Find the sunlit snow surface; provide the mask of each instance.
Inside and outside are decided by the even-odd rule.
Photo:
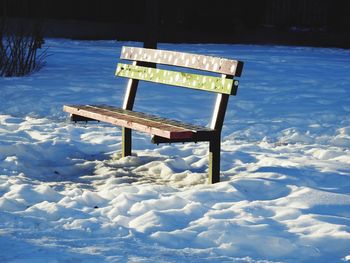
[[[246,61],[237,96],[231,98],[224,125],[221,158],[222,184],[207,185],[207,143],[153,146],[148,135],[134,133],[134,156],[120,159],[121,135],[120,129],[104,123],[84,124],[70,123],[62,109],[62,104],[106,104],[120,106],[127,80],[113,76],[122,45],[140,45],[110,41],[90,41],[47,40],[50,56],[45,67],[39,72],[26,78],[0,78],[0,262],[350,262],[350,51],[338,49],[237,45],[179,45],[161,44],[160,48],[221,56]],[[135,109],[203,125],[209,122],[214,99],[213,94],[159,85],[141,84]]]

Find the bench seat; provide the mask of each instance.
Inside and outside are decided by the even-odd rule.
[[[71,121],[89,121],[94,120],[101,121],[147,133],[154,135],[153,140],[154,143],[165,142],[176,142],[176,140],[187,141],[199,141],[206,140],[214,130],[210,129],[206,127],[198,126],[156,116],[115,107],[102,105],[65,105],[63,110],[71,114]],[[167,141],[163,139],[169,139]]]

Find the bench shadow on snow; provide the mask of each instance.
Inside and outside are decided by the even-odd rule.
[[[111,157],[111,155],[104,160],[100,162],[95,166],[94,170],[90,176],[83,177],[89,180],[93,180],[95,185],[106,184],[112,184],[116,186],[120,185],[131,184],[152,184],[159,183],[160,180],[158,175],[153,173],[149,172],[150,168],[159,164],[166,162],[167,158],[160,156],[148,156],[144,155],[138,156],[136,152],[131,156],[121,158],[121,154],[117,154]]]

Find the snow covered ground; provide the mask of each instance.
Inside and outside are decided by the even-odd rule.
[[[350,261],[350,51],[338,49],[242,45],[178,45],[162,44],[159,48],[207,54],[240,59],[246,62],[237,97],[231,97],[223,131],[221,175],[222,183],[207,185],[207,143],[153,146],[148,135],[134,133],[134,157],[120,158],[120,129],[107,124],[71,124],[62,110],[62,104],[93,103],[120,105],[127,80],[113,76],[122,45],[136,45],[140,44],[102,41],[47,40],[51,55],[42,71],[28,77],[0,79],[0,262],[345,262]],[[190,90],[142,84],[135,109],[205,125],[209,122],[214,99],[214,95]]]

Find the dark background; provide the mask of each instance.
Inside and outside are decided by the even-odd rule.
[[[109,39],[142,41],[151,46],[158,42],[233,43],[282,44],[295,45],[326,46],[350,48],[350,0],[332,0],[328,1],[316,0],[227,0],[204,1],[196,0],[128,0],[124,1],[110,0],[0,0],[0,15],[15,24],[24,19],[45,21],[45,35],[51,37],[63,37],[79,39]]]

